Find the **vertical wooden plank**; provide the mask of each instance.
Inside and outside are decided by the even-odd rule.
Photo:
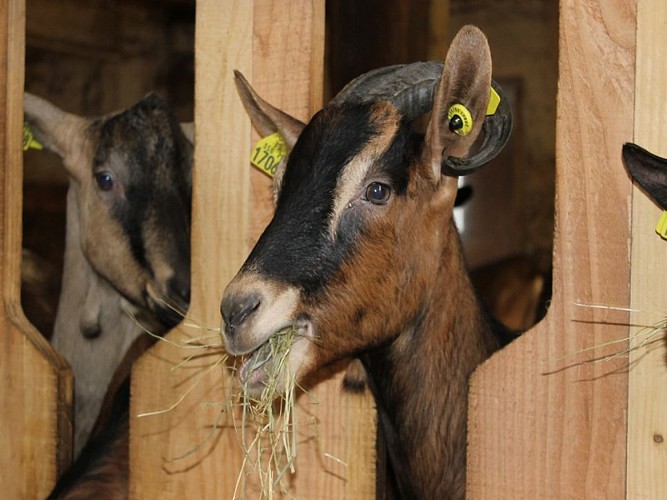
[[[220,344],[219,331],[220,321],[219,306],[224,286],[233,277],[272,213],[269,179],[249,168],[249,157],[255,137],[235,91],[232,70],[239,68],[265,98],[305,121],[321,106],[324,15],[324,0],[294,1],[263,0],[219,2],[215,0],[199,0],[197,4],[196,51],[196,139],[192,243],[193,247],[191,320],[210,328],[209,332],[182,326],[167,336],[172,342],[184,337],[207,334],[211,343]],[[233,498],[244,458],[234,426],[238,424],[238,412],[228,411],[218,420],[232,378],[223,367],[211,364],[222,354],[218,349],[173,371],[169,370],[191,353],[162,342],[134,367],[130,446],[132,498]],[[308,396],[300,398],[297,411],[300,427],[296,475],[290,479],[290,493],[303,498],[366,498],[374,496],[375,421],[370,397],[342,396],[338,378],[316,386]],[[138,418],[138,413],[166,408],[192,388],[174,410],[160,415]],[[250,477],[249,498],[259,497]]]
[[[664,331],[655,332],[633,328],[631,347],[637,348],[630,355],[628,407],[627,468],[627,498],[667,498],[667,348]],[[667,130],[665,118],[667,114],[667,61],[664,57],[667,22],[667,4],[659,0],[639,0],[637,10],[637,44],[634,142],[663,157],[667,157]],[[631,307],[639,312],[631,314],[631,325],[651,325],[663,321],[666,315],[664,298],[667,294],[667,282],[662,271],[666,256],[665,242],[653,231],[661,210],[636,186],[633,192],[632,217],[632,292]],[[641,346],[651,333],[654,341]]]
[[[299,398],[297,409],[299,440],[296,476],[290,480],[290,493],[298,498],[320,499],[343,498],[375,498],[375,447],[376,433],[374,403],[370,394],[359,395],[343,393],[341,389],[341,373],[339,372],[308,389],[308,394]],[[324,0],[310,0],[306,9],[301,1],[283,2],[261,0],[255,2],[252,85],[263,98],[305,122],[322,106],[323,83],[324,19]],[[251,172],[252,186],[250,243],[254,245],[273,213],[272,196],[269,179],[254,168]],[[280,64],[279,61],[297,61],[310,60],[310,66]],[[259,137],[253,133],[253,143]]]
[[[221,344],[216,329],[220,325],[219,302],[224,285],[233,275],[247,253],[250,183],[246,157],[250,147],[250,126],[234,89],[233,70],[238,69],[252,79],[253,2],[201,0],[197,2],[195,40],[195,152],[193,180],[192,245],[192,300],[188,316],[201,325],[203,329],[180,327],[166,335],[168,340],[176,342],[183,338],[209,336],[202,341],[208,344]],[[171,370],[192,353],[168,343],[159,343],[136,364],[133,371],[130,442],[131,498],[231,498],[241,462],[236,434],[217,431],[208,439],[226,397],[225,384],[228,377],[223,365],[206,371],[222,354],[219,350],[185,364],[183,368]],[[167,408],[191,388],[195,388],[174,410],[164,414],[139,418],[137,414]]]
[[[25,318],[20,307],[20,298],[22,162],[21,139],[22,135],[25,21],[25,3],[21,1],[0,2],[0,154],[2,161],[0,172],[0,275],[3,306],[0,310],[0,424],[4,431],[0,433],[0,448],[3,454],[3,470],[0,476],[0,490],[4,498],[44,498],[51,489],[59,473],[69,462],[71,455],[71,430],[70,426],[72,387],[72,377],[64,361],[52,350],[50,345]]]
[[[622,498],[625,494],[627,360],[620,358],[595,364],[584,361],[615,352],[624,346],[599,348],[592,352],[580,352],[585,348],[628,337],[628,314],[578,307],[576,302],[625,306],[629,303],[629,205],[630,187],[620,159],[620,146],[632,136],[634,81],[634,5],[622,0],[560,1],[560,43],[556,157],[557,183],[553,299],[546,319],[487,362],[476,372],[471,383],[469,433],[468,498]]]
[[[450,0],[430,0],[428,17],[429,27],[429,33],[427,47],[427,60],[438,60],[442,59],[446,56],[447,44],[447,40],[449,36],[450,9]]]

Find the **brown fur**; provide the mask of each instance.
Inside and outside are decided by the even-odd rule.
[[[119,500],[128,498],[129,492],[129,383],[132,366],[137,359],[153,344],[154,340],[143,335],[136,340],[119,365],[111,381],[97,421],[92,431],[89,442],[78,461],[58,485],[54,493],[50,498],[65,500],[96,498]]]
[[[92,464],[92,469],[71,488],[61,494],[50,497],[62,500],[87,500],[93,498],[108,500],[122,500],[128,498],[129,484],[129,428],[128,430],[129,420],[123,420],[124,427],[115,440],[107,444],[104,455],[97,461]]]
[[[416,198],[391,207],[396,212],[388,217],[393,226],[378,225],[370,230],[358,255],[344,265],[341,274],[327,290],[327,296],[315,306],[303,308],[320,319],[319,331],[327,333],[317,341],[315,367],[344,355],[382,349],[391,360],[392,388],[382,395],[387,407],[378,410],[398,413],[404,418],[395,438],[401,443],[403,457],[396,457],[404,475],[413,483],[421,485],[425,498],[447,491],[450,498],[463,498],[465,479],[465,464],[467,381],[470,373],[500,345],[479,312],[479,306],[465,271],[455,227],[441,228],[445,207],[435,207],[422,220],[427,224],[415,226],[413,215],[423,200]],[[405,274],[393,275],[384,272],[390,268],[406,269]],[[372,354],[363,354],[369,364],[375,363]],[[359,321],[357,312],[360,308],[367,311]],[[349,328],[355,332],[353,338],[344,334]],[[435,473],[433,464],[440,464],[442,471]],[[443,490],[443,485],[457,485],[451,490]],[[423,260],[422,255],[441,256]],[[369,287],[367,283],[383,283],[376,287]],[[421,325],[413,325],[418,317]],[[476,332],[466,335],[456,332]]]

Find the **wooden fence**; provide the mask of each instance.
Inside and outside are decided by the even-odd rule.
[[[594,363],[586,362],[627,348],[622,340],[638,332],[630,324],[652,324],[663,318],[665,285],[659,265],[667,247],[652,230],[659,210],[631,183],[621,163],[621,144],[632,140],[666,157],[667,65],[664,55],[667,6],[660,0],[639,0],[637,5],[621,0],[561,0],[557,148],[557,187],[553,298],[546,320],[483,365],[471,381],[468,491],[471,498],[667,498],[667,370],[662,342],[638,349],[632,355]],[[192,304],[189,315],[204,327],[219,328],[219,303],[224,285],[233,275],[271,215],[269,181],[247,166],[255,137],[235,93],[231,70],[240,69],[266,99],[305,120],[321,106],[324,41],[324,0],[291,1],[269,0],[198,0],[196,28],[196,150],[194,174]],[[69,460],[72,377],[65,362],[24,318],[19,306],[21,181],[21,141],[25,2],[8,0],[0,5],[0,96],[2,168],[0,172],[2,295],[0,349],[0,448],[3,458],[0,490],[6,498],[44,498]],[[222,366],[212,367],[213,355],[171,371],[186,355],[168,343],[160,343],[136,365],[133,377],[131,435],[131,493],[134,498],[232,498],[243,457],[231,420],[218,418],[230,374]],[[299,402],[300,442],[296,475],[290,479],[291,493],[300,498],[373,498],[377,495],[375,420],[371,398],[340,393],[340,373],[328,374]],[[173,411],[140,419],[136,414],[168,407],[186,394]],[[167,335],[171,341],[193,333],[192,328],[182,327]],[[632,307],[636,313],[588,307],[592,305]],[[258,488],[250,478],[247,492]]]

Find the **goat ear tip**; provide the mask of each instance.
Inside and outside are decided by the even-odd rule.
[[[624,142],[622,149],[624,153],[641,152],[639,151],[645,150],[636,144],[631,142],[626,142],[625,144]]]
[[[634,143],[630,142],[625,142],[622,147],[622,157],[629,157],[631,158],[638,157],[643,155],[652,154],[640,146]]]

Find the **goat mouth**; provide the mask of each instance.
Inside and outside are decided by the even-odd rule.
[[[294,385],[296,374],[292,361],[293,348],[300,343],[309,341],[306,337],[310,329],[308,323],[300,322],[288,326],[279,330],[273,334],[253,351],[242,357],[243,363],[239,370],[239,380],[245,394],[253,398],[274,399],[283,394]]]
[[[254,351],[244,357],[243,363],[239,371],[239,379],[245,393],[252,396],[256,396],[261,395],[265,387],[269,387],[271,382],[269,374],[274,366],[276,361],[272,359],[271,352],[272,350],[269,339]]]
[[[186,313],[187,305],[178,303],[174,300],[163,296],[157,292],[152,284],[148,283],[145,288],[145,293],[144,297],[148,307],[155,315],[160,323],[167,328],[173,328],[183,320]]]

